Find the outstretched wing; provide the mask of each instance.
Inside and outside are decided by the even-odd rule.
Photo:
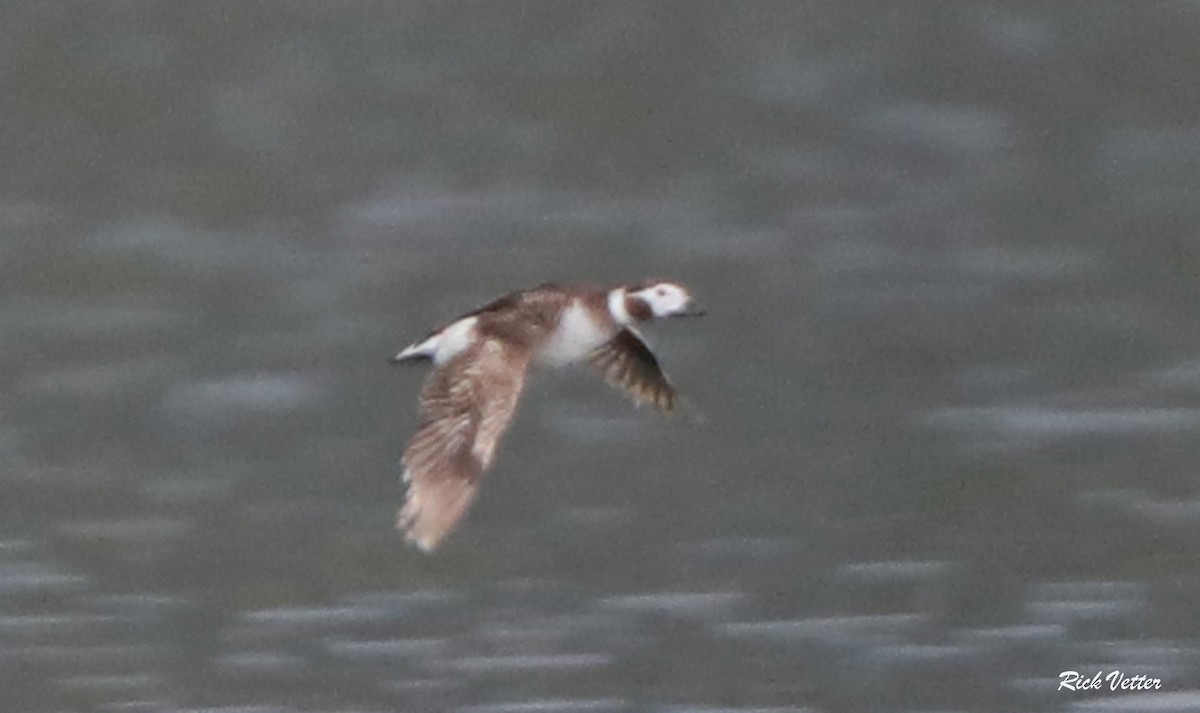
[[[674,413],[677,400],[675,389],[662,370],[656,357],[634,329],[625,327],[614,338],[591,353],[588,358],[588,364],[609,383],[624,390],[637,404],[650,403],[666,414]]]
[[[492,461],[498,442],[511,420],[522,389],[529,360],[529,352],[494,338],[484,339],[456,356],[434,372],[421,393],[422,422],[403,455],[404,479],[408,486],[406,500],[398,515],[397,528],[405,533],[406,539],[427,551],[432,550],[463,516],[472,501],[482,474]]]

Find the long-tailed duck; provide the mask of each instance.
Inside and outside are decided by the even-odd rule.
[[[649,403],[668,415],[676,409],[676,392],[634,325],[651,319],[701,315],[686,287],[673,282],[657,281],[622,286],[607,291],[586,286],[548,284],[506,295],[455,320],[399,352],[393,362],[432,361],[435,368],[420,395],[422,421],[402,457],[407,496],[397,518],[397,528],[422,550],[431,551],[462,517],[472,501],[482,474],[492,461],[497,443],[511,421],[531,362],[558,365],[584,361],[609,383],[623,389],[637,404]]]

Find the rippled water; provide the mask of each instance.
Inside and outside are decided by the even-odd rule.
[[[0,709],[16,711],[516,711],[1200,711],[1200,319],[1196,315],[1200,171],[1200,12],[1188,3],[932,3],[286,4],[33,3],[9,9],[0,28],[0,336]],[[634,410],[586,373],[538,373],[471,517],[432,558],[406,548],[391,527],[401,495],[396,462],[414,422],[421,371],[389,367],[386,357],[442,320],[508,290],[554,278],[614,282],[653,275],[681,278],[701,295],[710,317],[648,330],[672,376],[705,416],[699,424]],[[1134,693],[1056,690],[1063,670],[1154,676],[1162,688]]]

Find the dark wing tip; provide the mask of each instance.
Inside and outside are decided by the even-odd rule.
[[[624,329],[609,342],[596,350],[589,358],[589,364],[610,384],[625,391],[639,405],[648,403],[667,416],[675,414],[677,403],[676,392],[652,351],[632,330]]]

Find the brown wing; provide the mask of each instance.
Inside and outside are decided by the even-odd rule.
[[[588,358],[588,364],[609,383],[624,390],[637,404],[650,403],[666,414],[674,414],[677,398],[674,388],[662,370],[656,357],[635,331],[625,327],[609,342],[593,351]]]
[[[422,423],[403,455],[404,480],[408,485],[406,500],[398,515],[397,528],[405,533],[406,539],[427,551],[432,550],[463,516],[473,499],[482,473],[491,463],[499,440],[511,420],[523,386],[529,359],[527,351],[493,338],[484,340],[455,357],[433,373],[421,394]]]

